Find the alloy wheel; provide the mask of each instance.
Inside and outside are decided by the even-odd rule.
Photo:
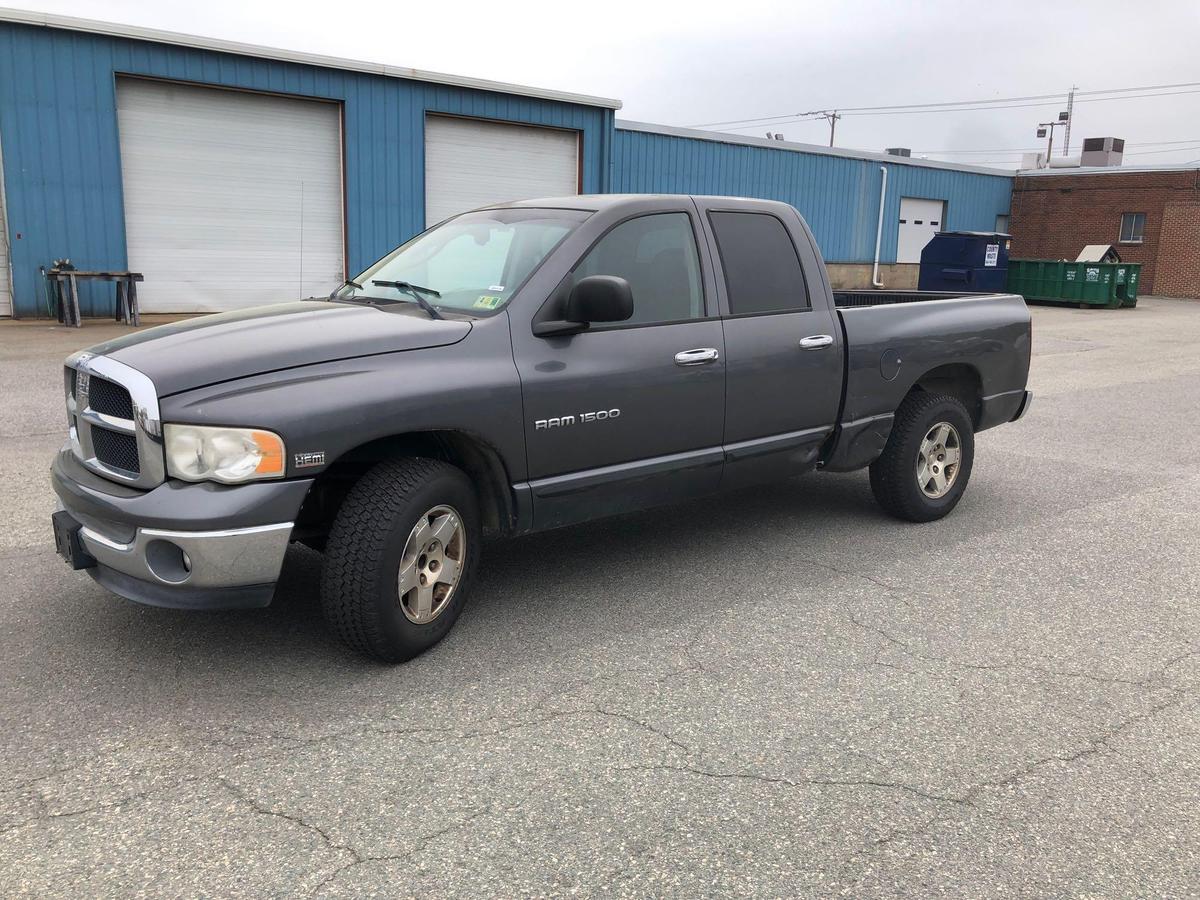
[[[961,459],[961,443],[958,431],[948,422],[939,422],[930,428],[920,444],[916,468],[916,479],[923,493],[931,499],[941,498],[951,489],[958,475]]]
[[[410,533],[401,558],[397,580],[398,603],[406,618],[416,624],[428,624],[438,617],[448,606],[461,577],[466,559],[466,532],[460,514],[450,506],[440,505],[430,509],[419,518]]]

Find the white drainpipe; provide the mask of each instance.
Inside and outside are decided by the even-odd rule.
[[[880,166],[881,176],[879,211],[874,259],[872,285],[876,288],[884,288],[883,284],[879,279],[879,264],[881,248],[882,230],[884,216],[888,171],[886,166]]]

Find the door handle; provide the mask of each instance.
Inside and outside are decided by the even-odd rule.
[[[720,357],[717,348],[700,348],[676,353],[674,357],[675,363],[680,366],[690,366],[704,364],[715,361]]]
[[[799,343],[800,348],[804,350],[811,350],[824,348],[832,345],[835,339],[830,335],[813,335],[801,339]]]

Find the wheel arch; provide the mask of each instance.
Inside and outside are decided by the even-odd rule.
[[[954,397],[963,403],[974,427],[978,428],[982,416],[983,398],[983,386],[981,373],[975,366],[965,363],[955,363],[942,365],[929,370],[916,379],[905,396],[918,392],[944,394]]]
[[[460,430],[429,430],[400,433],[372,439],[347,450],[318,474],[306,497],[297,520],[298,538],[304,541],[305,535],[322,536],[336,515],[343,499],[355,482],[374,465],[385,460],[408,456],[438,459],[462,469],[475,486],[484,529],[506,534],[514,529],[516,521],[516,504],[507,467],[498,451],[479,436]]]

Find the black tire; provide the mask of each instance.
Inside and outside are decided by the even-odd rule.
[[[905,398],[897,411],[890,436],[881,455],[870,467],[870,482],[876,500],[885,511],[898,518],[914,522],[927,522],[942,518],[954,509],[966,489],[972,471],[974,448],[974,432],[971,419],[964,405],[952,396],[915,391]],[[950,424],[958,433],[960,456],[959,467],[946,493],[937,498],[927,495],[918,482],[917,473],[922,441],[935,425],[943,422]]]
[[[444,462],[423,458],[407,458],[382,462],[370,470],[356,483],[344,500],[327,538],[321,588],[322,606],[326,620],[343,641],[353,649],[386,662],[404,662],[438,643],[449,631],[466,603],[480,549],[481,532],[477,498],[471,480],[460,470]],[[442,505],[452,507],[460,516],[466,539],[459,579],[442,612],[425,625],[410,621],[401,608],[397,579],[403,550],[418,519],[429,510]]]

